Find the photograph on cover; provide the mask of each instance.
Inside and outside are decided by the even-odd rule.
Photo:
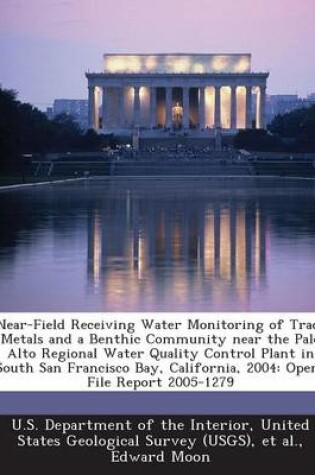
[[[308,466],[314,446],[315,300],[315,74],[314,1],[306,0],[297,5],[290,0],[227,2],[163,0],[153,5],[143,0],[100,1],[2,0],[0,26],[0,289],[0,443],[18,464],[28,464],[36,456],[55,464],[70,456],[79,466],[117,468],[133,473],[134,462],[141,471],[151,466],[198,469],[198,473],[244,467],[248,469],[280,462],[284,468]]]

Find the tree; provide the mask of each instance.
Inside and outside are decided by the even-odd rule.
[[[15,160],[19,154],[19,148],[17,138],[17,133],[20,125],[18,117],[19,117],[18,111],[19,103],[16,99],[17,95],[16,91],[10,90],[5,90],[0,87],[0,167],[4,167],[10,160]]]
[[[82,150],[89,151],[99,150],[102,146],[102,142],[103,138],[94,131],[90,130],[83,132],[71,116],[64,114],[60,114],[50,121],[45,114],[30,104],[22,103],[17,100],[17,91],[7,90],[0,88],[0,167],[18,167],[23,163],[22,155],[27,154],[51,152],[57,152],[78,151]]]
[[[264,151],[279,150],[281,147],[281,140],[279,136],[273,135],[264,130],[256,129],[249,129],[247,130],[243,130],[238,132],[234,139],[234,146],[239,149],[258,150]]]
[[[270,132],[279,134],[284,139],[290,138],[291,139],[295,139],[296,145],[296,149],[299,151],[315,151],[315,105],[311,106],[312,107],[296,109],[288,113],[281,115],[277,115],[269,126]]]
[[[53,139],[53,128],[51,123],[48,119],[45,114],[40,111],[36,108],[29,104],[20,104],[19,109],[20,131],[20,149],[21,153],[42,153],[46,151]]]
[[[46,115],[31,105],[26,103],[22,103],[17,100],[17,91],[7,90],[0,88],[0,166],[5,167],[17,166],[21,161],[21,155],[27,153],[44,152],[48,147],[52,137],[52,130],[50,122],[47,118]]]
[[[53,131],[53,136],[52,149],[57,152],[74,151],[77,149],[78,143],[81,136],[82,132],[79,126],[73,119],[71,116],[65,113],[57,115],[52,121]]]
[[[285,114],[276,116],[268,127],[268,131],[260,130],[253,130],[249,129],[244,131],[240,131],[235,137],[234,144],[237,148],[246,148],[250,150],[265,151],[298,151],[302,152],[315,151],[315,105],[310,107],[297,109]]]

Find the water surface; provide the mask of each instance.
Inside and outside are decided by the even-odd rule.
[[[312,180],[274,179],[231,179],[209,178],[141,178],[103,179],[72,183],[41,186],[13,191],[0,191],[0,311],[133,311],[137,310],[174,311],[192,310],[199,311],[266,311],[270,310],[313,311],[315,301],[315,184]]]

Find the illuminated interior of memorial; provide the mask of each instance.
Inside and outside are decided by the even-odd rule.
[[[156,131],[167,128],[172,129],[195,130],[205,133],[210,133],[216,128],[231,132],[247,128],[265,128],[266,124],[265,112],[267,73],[263,72],[257,73],[251,71],[251,54],[163,54],[149,55],[105,54],[103,58],[103,71],[99,73],[86,73],[89,91],[89,124],[91,128],[112,131],[141,129],[143,131]]]

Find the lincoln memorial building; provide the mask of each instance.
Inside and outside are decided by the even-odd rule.
[[[251,69],[251,54],[158,54],[154,55],[144,54],[105,54],[103,58],[103,71],[99,73],[86,73],[89,91],[89,126],[102,132],[122,134],[137,130],[142,134],[153,134],[157,135],[166,130],[191,134],[213,134],[215,130],[221,129],[223,133],[235,133],[238,129],[267,127],[265,109],[267,72],[254,73]]]

